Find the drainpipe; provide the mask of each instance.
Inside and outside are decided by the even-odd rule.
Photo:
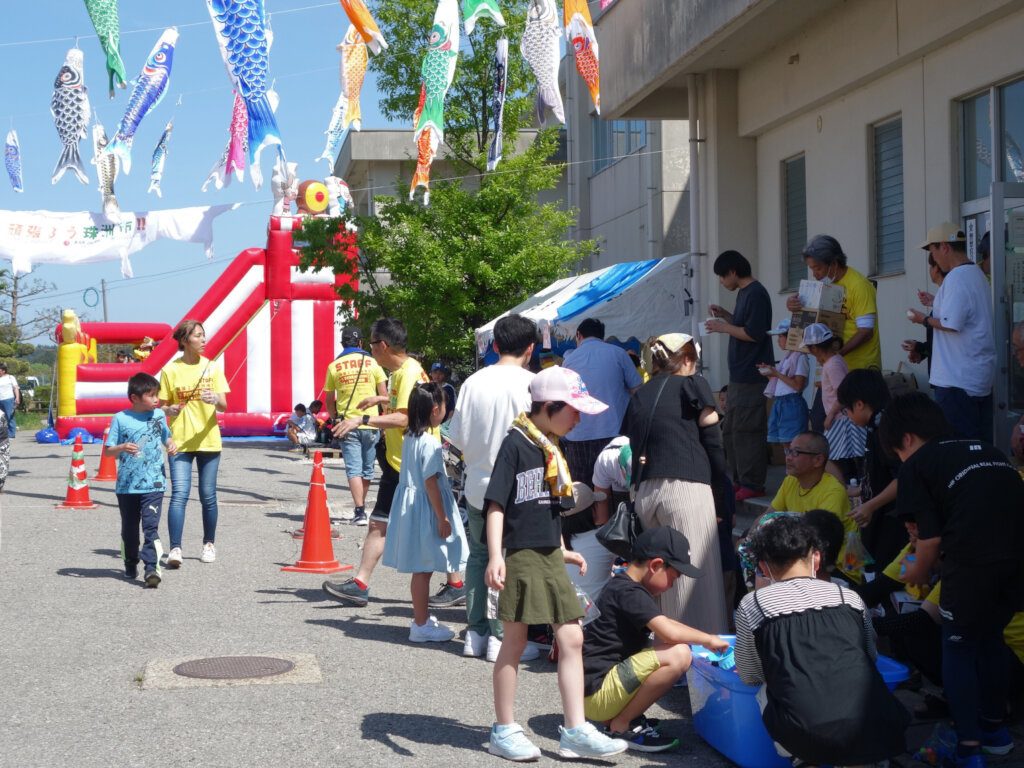
[[[704,315],[701,293],[700,261],[697,257],[702,253],[700,245],[700,181],[698,145],[701,141],[698,136],[697,75],[691,72],[687,77],[689,169],[689,215],[691,280],[690,285],[692,292],[691,336],[698,337],[697,323]]]

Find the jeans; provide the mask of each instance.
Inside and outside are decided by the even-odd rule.
[[[143,562],[146,571],[153,570],[160,571],[160,560],[162,549],[158,533],[161,509],[164,495],[162,491],[137,494],[116,494],[121,518],[122,557],[127,565],[137,563],[140,558]],[[140,552],[140,523],[144,539],[144,544]]]
[[[935,402],[939,405],[950,424],[955,438],[979,440],[988,443],[993,443],[993,397],[991,393],[982,397],[969,395],[965,390],[955,387],[934,387]]]
[[[203,542],[214,543],[218,514],[216,491],[217,474],[221,453],[217,452],[180,452],[169,459],[172,489],[171,498],[168,508],[168,526],[171,549],[180,547],[185,515],[185,508],[191,489],[193,459],[197,465],[199,480],[199,495],[202,508],[203,526]]]
[[[374,461],[376,454],[376,448],[380,434],[379,430],[373,429],[355,429],[345,435],[341,442],[341,451],[345,464],[346,478],[361,477],[367,480],[372,480],[374,475]]]
[[[0,400],[0,406],[7,418],[7,423],[8,437],[13,438],[16,432],[15,415],[15,408],[16,406],[14,398]]]
[[[464,579],[466,595],[467,630],[472,630],[483,636],[489,632],[500,640],[502,636],[502,623],[498,620],[490,620],[486,618],[487,592],[484,575],[489,559],[487,547],[482,540],[485,523],[484,513],[467,502],[469,556],[466,564]]]

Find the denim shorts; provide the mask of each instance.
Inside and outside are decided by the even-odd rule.
[[[373,479],[376,453],[375,449],[380,436],[379,429],[360,429],[356,428],[344,436],[341,442],[341,449],[345,464],[346,475],[349,479],[360,476],[368,481]]]

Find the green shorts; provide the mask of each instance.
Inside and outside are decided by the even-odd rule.
[[[661,666],[654,648],[647,648],[621,662],[611,669],[605,677],[601,689],[584,699],[585,714],[588,719],[599,722],[605,722],[614,718],[623,710],[649,676]]]

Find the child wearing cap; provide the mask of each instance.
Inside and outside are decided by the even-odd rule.
[[[857,475],[856,460],[865,454],[866,431],[852,422],[845,413],[838,399],[838,387],[849,372],[846,362],[839,352],[842,343],[825,324],[816,323],[805,327],[802,340],[822,370],[821,392],[823,405],[826,415],[824,425],[826,438],[829,445],[829,472],[837,477],[843,485]]]
[[[794,437],[807,429],[809,414],[807,404],[802,393],[806,387],[809,375],[809,365],[806,354],[796,351],[786,351],[787,336],[791,321],[787,318],[782,320],[777,328],[767,333],[777,336],[778,344],[784,355],[777,367],[764,363],[759,364],[758,369],[769,381],[764,391],[765,396],[773,401],[769,417],[767,439],[769,443],[781,443],[785,451]]]
[[[700,578],[703,573],[691,563],[689,542],[682,533],[666,525],[645,530],[635,541],[632,559],[625,572],[618,574],[607,583],[597,601],[600,615],[585,628],[583,648],[585,715],[604,724],[607,734],[626,741],[630,749],[648,752],[659,752],[675,747],[679,740],[659,734],[656,722],[645,718],[643,713],[674,686],[675,682],[690,668],[691,654],[688,644],[698,644],[719,652],[730,648],[727,640],[673,620],[662,613],[653,597],[669,590],[680,576]]]
[[[560,729],[559,754],[564,757],[607,757],[627,750],[625,741],[610,738],[585,720],[583,703],[584,683],[582,655],[583,635],[579,621],[584,614],[564,565],[573,564],[585,574],[587,564],[580,554],[565,550],[561,534],[561,511],[573,508],[572,482],[564,459],[556,443],[579,422],[579,413],[598,414],[608,407],[591,396],[577,373],[555,365],[534,376],[529,386],[532,403],[529,413],[519,413],[501,444],[484,498],[487,504],[484,537],[490,558],[484,575],[487,586],[500,592],[496,617],[504,622],[504,638],[492,673],[496,719],[490,734],[488,752],[518,762],[539,759],[541,751],[531,743],[513,717],[519,659],[526,645],[528,624],[552,624],[559,649],[558,674],[565,724]]]

